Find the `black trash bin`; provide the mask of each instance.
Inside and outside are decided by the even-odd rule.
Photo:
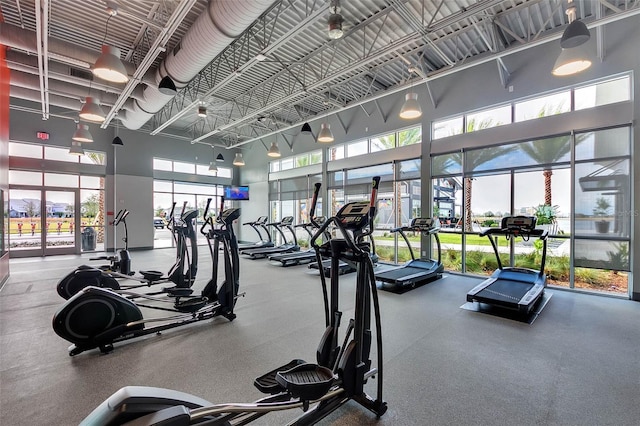
[[[96,233],[93,227],[86,227],[82,233],[82,251],[94,251],[96,248]]]

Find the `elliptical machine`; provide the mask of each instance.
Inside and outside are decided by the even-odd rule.
[[[328,295],[325,279],[321,274],[325,310],[326,328],[317,351],[317,365],[296,359],[256,379],[255,384],[259,390],[270,395],[251,403],[212,404],[193,395],[162,388],[131,386],[120,389],[90,413],[81,424],[86,426],[113,425],[150,425],[179,426],[197,424],[217,425],[246,424],[271,412],[300,408],[305,412],[289,425],[308,425],[316,423],[347,402],[353,400],[380,417],[387,411],[387,405],[382,398],[383,367],[380,314],[369,243],[362,238],[372,232],[376,196],[379,180],[377,176],[373,181],[372,200],[348,203],[333,217],[326,221],[316,232],[311,242],[320,262],[322,255],[329,256],[334,266]],[[355,264],[357,269],[354,318],[350,320],[343,341],[339,344],[339,328],[342,316],[339,305],[338,261],[347,259]],[[342,236],[318,245],[318,238],[333,224]],[[377,367],[373,367],[370,354],[372,343],[371,316],[372,312],[375,320]],[[364,390],[365,383],[374,376],[378,378],[376,399],[371,398]]]
[[[112,351],[115,343],[185,325],[222,315],[230,321],[236,318],[234,311],[236,300],[239,296],[238,263],[238,252],[237,243],[232,224],[240,215],[240,208],[231,208],[223,211],[219,218],[219,228],[215,227],[212,219],[208,216],[200,231],[206,235],[214,261],[211,280],[206,285],[200,296],[185,296],[179,295],[172,298],[163,298],[126,290],[115,290],[93,286],[87,286],[70,298],[54,314],[52,325],[56,334],[72,343],[69,349],[69,355],[73,356],[90,349],[99,348],[103,354]],[[223,244],[225,279],[219,290],[217,285],[219,244]],[[166,317],[144,319],[141,308],[145,308],[171,312],[174,314]],[[145,327],[148,323],[162,323],[156,326]],[[210,198],[205,209],[205,217],[209,208]],[[152,304],[139,302],[141,299]]]
[[[131,257],[128,250],[128,229],[126,219],[130,212],[126,209],[121,209],[117,214],[113,222],[113,226],[116,227],[122,223],[124,227],[125,236],[121,239],[124,243],[124,248],[119,251],[118,253],[111,256],[102,256],[88,259],[91,260],[106,260],[111,263],[108,265],[102,265],[98,268],[107,272],[115,272],[120,274],[129,276],[134,274],[134,271],[131,271]]]
[[[63,298],[68,300],[81,290],[89,286],[93,286],[115,290],[132,289],[173,282],[176,286],[164,288],[158,293],[167,293],[173,296],[189,296],[192,292],[192,286],[196,278],[198,258],[196,229],[194,222],[198,215],[198,209],[185,210],[186,206],[185,202],[179,219],[174,218],[175,203],[173,204],[170,215],[170,220],[167,226],[173,233],[176,244],[176,261],[167,274],[167,276],[163,276],[162,272],[151,270],[139,271],[142,277],[134,276],[130,271],[130,257],[128,253],[128,232],[125,220],[125,254],[128,264],[123,264],[123,251],[121,251],[117,267],[99,268],[87,265],[81,265],[61,279],[57,286],[57,292]],[[137,281],[141,284],[122,285],[117,278],[124,278]],[[123,265],[129,269],[127,273],[122,272]],[[126,214],[122,215],[121,220],[126,219]],[[209,197],[207,206],[212,201]]]

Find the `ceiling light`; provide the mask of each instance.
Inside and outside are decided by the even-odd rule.
[[[85,143],[93,142],[93,138],[88,129],[88,125],[82,124],[78,124],[75,132],[73,136],[72,135],[72,140],[79,142],[87,142]]]
[[[208,170],[211,172],[217,172],[218,170],[217,165],[212,161],[209,166]]]
[[[588,54],[584,46],[581,46],[568,49],[563,49],[555,63],[552,72],[553,76],[566,76],[575,74],[583,71],[589,68],[592,64]]]
[[[328,19],[328,34],[329,38],[334,39],[338,39],[342,37],[344,33],[342,28],[343,18],[340,13],[340,5],[339,0],[331,0],[330,10],[331,14]]]
[[[269,157],[273,157],[276,158],[281,157],[281,154],[278,146],[276,142],[272,142],[267,154]]]
[[[94,75],[104,80],[117,83],[126,83],[129,79],[126,69],[120,58],[120,49],[107,45],[102,45],[102,53],[95,63],[92,71]]]
[[[573,48],[585,43],[590,39],[590,32],[586,25],[582,21],[574,20],[568,26],[565,30],[562,36],[560,44],[562,48]]]
[[[205,118],[207,115],[207,107],[202,105],[198,107],[198,116],[202,118]]]
[[[219,153],[216,158],[216,161],[220,162],[224,162],[224,158],[222,154],[220,153]]]
[[[317,138],[317,141],[323,143],[330,143],[334,141],[334,137],[330,129],[330,124],[328,123],[323,123],[322,122],[320,131]]]
[[[241,153],[236,153],[233,161],[233,165],[238,166],[244,166],[245,164]]]
[[[261,53],[260,53],[256,55],[255,59],[260,62],[266,61],[267,57],[265,54]]]
[[[168,76],[163,77],[160,82],[158,86],[158,90],[163,94],[170,96],[175,96],[177,93],[177,89],[175,84],[171,78],[167,75]]]
[[[312,132],[312,130],[308,122],[305,122],[302,127],[301,129],[301,133],[304,134],[311,134]]]
[[[101,123],[105,121],[105,114],[101,107],[94,97],[88,96],[79,114],[80,118],[87,121]]]
[[[112,145],[121,146],[125,145],[124,144],[122,140],[119,136],[116,136],[112,141]]]
[[[401,109],[399,116],[404,119],[412,119],[420,117],[422,115],[422,111],[420,105],[417,100],[418,98],[418,94],[414,92],[410,92],[405,95],[405,101]]]
[[[72,141],[71,146],[69,150],[69,154],[80,156],[84,155],[84,150],[80,142]]]

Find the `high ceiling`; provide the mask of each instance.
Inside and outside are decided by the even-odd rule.
[[[212,0],[213,9],[203,0],[76,1],[72,0],[1,0],[0,42],[12,48],[7,57],[12,73],[11,96],[37,102],[36,108],[44,114],[75,118],[88,92],[101,100],[108,117],[103,127],[118,119],[127,127],[153,134],[169,134],[181,139],[229,147],[251,143],[276,133],[296,134],[303,122],[370,102],[419,82],[426,82],[443,75],[489,61],[494,62],[502,83],[507,86],[511,72],[501,59],[507,54],[559,39],[567,23],[568,0],[341,0],[339,12],[343,18],[344,36],[335,40],[328,37],[327,22],[332,6],[330,0]],[[578,18],[587,24],[598,41],[598,55],[605,60],[602,25],[640,13],[640,0],[574,0]],[[125,86],[92,79],[89,67],[99,54],[103,42],[118,47],[133,79]],[[174,60],[173,69],[185,70],[176,96],[150,101],[160,78],[166,74],[171,54],[178,58],[184,48],[181,64]],[[226,10],[225,20],[231,22],[219,38],[195,29],[203,19]],[[207,118],[197,116],[197,106],[207,107]],[[119,12],[109,19],[108,7]],[[187,53],[190,43],[198,46]]]

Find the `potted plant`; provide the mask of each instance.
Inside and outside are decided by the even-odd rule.
[[[600,219],[595,222],[596,232],[601,233],[607,233],[609,230],[609,221],[605,220],[605,216],[609,215],[611,206],[610,202],[604,197],[598,197],[596,200],[596,204],[593,210],[593,214]]]
[[[538,205],[535,209],[534,215],[536,216],[536,227],[540,226],[540,228],[550,230],[550,225],[554,224],[556,220],[558,206],[542,205]]]

